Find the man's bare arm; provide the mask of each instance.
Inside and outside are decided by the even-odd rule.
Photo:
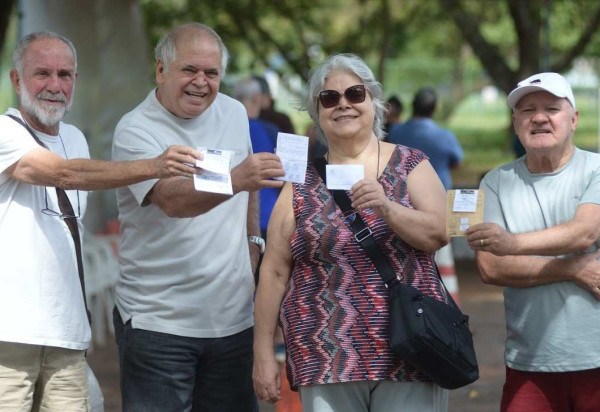
[[[482,281],[485,283],[508,287],[531,287],[546,284],[565,281],[572,281],[581,287],[591,292],[596,298],[600,300],[600,261],[596,260],[600,257],[600,251],[593,253],[585,253],[566,258],[555,258],[536,256],[497,256],[488,252],[477,252],[476,257]]]
[[[46,149],[40,147],[27,153],[7,170],[11,177],[27,184],[59,187],[66,190],[78,189],[83,190],[95,190],[116,188],[150,179],[169,178],[175,176],[191,176],[196,172],[195,163],[202,156],[200,152],[191,148],[183,146],[171,146],[162,155],[149,159],[126,161],[111,161],[88,159],[65,159]]]
[[[220,194],[196,191],[192,179],[177,178],[159,180],[148,195],[148,200],[160,208],[170,217],[193,217],[207,212],[230,198],[232,196]],[[255,191],[265,187],[282,187],[284,182],[272,180],[273,177],[283,176],[285,173],[278,157],[271,153],[257,153],[249,156],[241,163],[232,170],[231,175],[234,194],[244,191]]]
[[[466,231],[469,247],[479,251],[487,251],[499,256],[508,255],[530,255],[553,256],[564,255],[584,251],[594,244],[600,237],[600,205],[589,203],[578,205],[573,219],[563,223],[543,230],[514,234],[507,231],[495,223],[484,223],[472,226]]]

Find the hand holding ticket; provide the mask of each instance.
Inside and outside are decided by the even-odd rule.
[[[304,136],[285,133],[278,133],[277,140],[277,145],[275,152],[279,157],[285,171],[285,176],[274,178],[278,180],[304,184],[308,160],[308,137]]]
[[[233,195],[230,172],[231,160],[233,156],[233,151],[227,150],[221,150],[202,148],[197,148],[203,154],[203,160],[196,160],[196,167],[202,169],[199,174],[194,175],[194,185],[196,190],[208,192],[228,194]]]
[[[448,236],[465,236],[465,232],[469,227],[483,222],[484,191],[472,189],[457,189],[447,191],[447,204],[446,231]]]
[[[360,164],[355,164],[353,165],[326,165],[326,176],[327,188],[331,190],[350,190],[354,184],[360,180],[364,179],[364,165]]]

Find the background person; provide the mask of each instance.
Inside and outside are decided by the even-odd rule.
[[[275,101],[273,97],[267,80],[262,76],[254,76],[254,79],[259,82],[261,89],[261,109],[259,118],[275,125],[281,132],[293,134],[295,133],[293,124],[287,114],[275,110]]]
[[[276,147],[279,130],[276,126],[258,117],[261,110],[263,95],[259,81],[255,77],[242,80],[235,85],[234,90],[234,97],[240,101],[244,106],[248,114],[250,125],[250,135],[254,152],[267,152],[274,153]],[[275,203],[280,192],[280,188],[271,188],[267,187],[259,190],[259,214],[262,248],[266,245],[268,223]],[[278,361],[283,362],[285,359],[285,349],[283,337],[279,327],[276,333],[276,354]],[[260,268],[262,260],[262,254],[256,267],[254,272],[255,282],[258,285]]]
[[[404,123],[393,126],[387,140],[391,143],[400,144],[424,151],[447,191],[453,188],[452,177],[452,170],[456,169],[461,165],[463,158],[463,150],[454,133],[447,129],[440,127],[433,119],[437,104],[437,94],[433,88],[427,87],[418,90],[413,97],[412,106],[412,117]],[[458,281],[455,271],[453,245],[449,243],[436,252],[436,261],[448,289],[452,293],[458,293]]]
[[[260,399],[275,403],[280,397],[280,375],[273,351],[273,342],[279,311],[287,349],[287,368],[292,388],[299,389],[304,411],[441,411],[446,409],[447,392],[427,380],[425,376],[392,354],[389,348],[387,290],[379,274],[344,221],[359,213],[371,229],[380,247],[405,281],[441,299],[445,299],[445,292],[434,268],[433,253],[446,242],[444,190],[432,167],[420,151],[379,141],[383,133],[384,109],[381,99],[381,86],[365,63],[354,55],[340,54],[331,57],[311,74],[305,104],[321,138],[328,142],[328,164],[364,164],[365,178],[354,184],[350,192],[354,213],[349,215],[342,213],[312,164],[307,168],[306,184],[286,184],[276,203],[269,226],[267,251],[263,261],[256,300],[256,325],[254,355],[254,387]]]
[[[392,127],[397,124],[401,123],[401,118],[403,110],[403,106],[402,102],[398,96],[393,95],[388,98],[385,105],[386,109],[386,119],[384,127],[384,131],[386,132],[385,139],[387,140]]]
[[[452,189],[452,178],[451,171],[461,165],[463,158],[463,150],[454,133],[437,125],[433,118],[437,104],[437,94],[433,88],[426,87],[418,90],[412,101],[412,117],[407,121],[392,127],[388,139],[389,143],[400,144],[419,149],[425,153],[441,180],[446,190]]]
[[[598,245],[600,234],[600,155],[578,149],[572,142],[579,119],[572,90],[565,78],[556,73],[539,73],[524,80],[508,95],[507,104],[513,111],[513,125],[526,152],[525,156],[489,171],[480,185],[485,192],[485,223],[474,226],[467,231],[469,244],[477,253],[477,262],[484,282],[503,286],[507,333],[505,355],[506,375],[500,411],[600,411],[600,322],[600,267]]]
[[[277,141],[277,135],[280,131],[275,125],[258,118],[261,110],[262,94],[259,82],[253,78],[240,80],[235,86],[233,92],[234,97],[242,103],[246,109],[249,119],[250,135],[252,146],[254,152],[265,152],[274,153]],[[271,212],[280,190],[277,188],[263,188],[259,190],[260,220],[261,235],[265,240],[266,236],[267,227]]]
[[[0,408],[4,411],[54,410],[87,411],[88,397],[85,352],[89,346],[91,334],[79,277],[75,242],[70,233],[58,202],[56,188],[64,189],[74,209],[68,220],[75,220],[80,234],[87,203],[87,190],[107,189],[147,179],[192,174],[195,169],[183,163],[194,163],[197,152],[189,148],[174,147],[152,159],[121,162],[90,160],[88,147],[84,136],[76,127],[61,121],[71,106],[77,73],[77,57],[73,44],[66,38],[52,32],[37,32],[24,36],[13,53],[13,68],[10,73],[12,84],[20,100],[19,110],[10,108],[0,119],[0,260],[2,264],[0,275]],[[15,116],[27,124],[46,147],[42,147],[24,127],[8,115]]]
[[[309,139],[309,143],[308,160],[311,161],[319,157],[323,157],[327,151],[327,148],[323,140],[317,137],[317,127],[312,121],[306,128],[305,134]]]
[[[115,160],[152,156],[164,146],[174,143],[233,151],[231,177],[234,196],[195,191],[192,179],[163,179],[129,186],[116,192],[122,232],[120,250],[121,271],[116,290],[115,328],[120,360],[123,411],[181,411],[186,410],[232,412],[257,411],[257,403],[252,386],[253,301],[254,293],[253,271],[259,259],[260,246],[252,241],[260,235],[257,191],[264,187],[280,187],[283,183],[270,178],[285,175],[279,158],[273,153],[252,154],[248,117],[242,103],[219,92],[220,83],[227,67],[228,52],[219,35],[211,28],[197,22],[176,27],[161,38],[155,49],[157,87],[135,108],[121,119],[115,130],[113,153]]]
[[[254,78],[240,80],[235,86],[233,92],[234,97],[242,103],[246,109],[249,118],[250,136],[252,144],[252,148],[254,152],[263,152],[274,153],[276,147],[279,130],[276,126],[259,118],[259,114],[261,109],[262,93],[259,82]],[[272,210],[280,191],[279,188],[266,187],[259,190],[259,211],[260,229],[262,242],[266,241],[267,229],[268,224]],[[255,271],[255,282],[258,282],[258,277],[260,266],[260,260]]]

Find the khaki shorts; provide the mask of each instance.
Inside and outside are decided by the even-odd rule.
[[[44,411],[75,411],[88,412],[88,387],[85,356],[84,351],[53,347],[4,342],[0,342],[0,403],[3,412]]]

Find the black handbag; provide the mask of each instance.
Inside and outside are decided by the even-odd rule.
[[[455,389],[469,384],[479,379],[479,371],[471,333],[468,323],[469,316],[463,314],[446,289],[449,303],[445,303],[423,293],[417,289],[398,280],[390,264],[379,248],[370,230],[360,215],[356,213],[355,218],[348,223],[355,235],[356,240],[371,259],[389,290],[390,345],[392,352],[421,371],[440,387],[447,389]],[[344,190],[330,190],[340,209],[346,214],[352,210],[350,200]],[[325,183],[325,158],[319,158],[314,161],[315,167]],[[436,270],[441,283],[445,287],[436,266]]]
[[[414,287],[398,281],[389,288],[390,324],[390,344],[392,351],[424,373],[438,385],[446,389],[455,389],[469,384],[479,379],[479,371],[471,333],[468,324],[469,317],[463,314],[449,295],[449,304],[426,295]]]

